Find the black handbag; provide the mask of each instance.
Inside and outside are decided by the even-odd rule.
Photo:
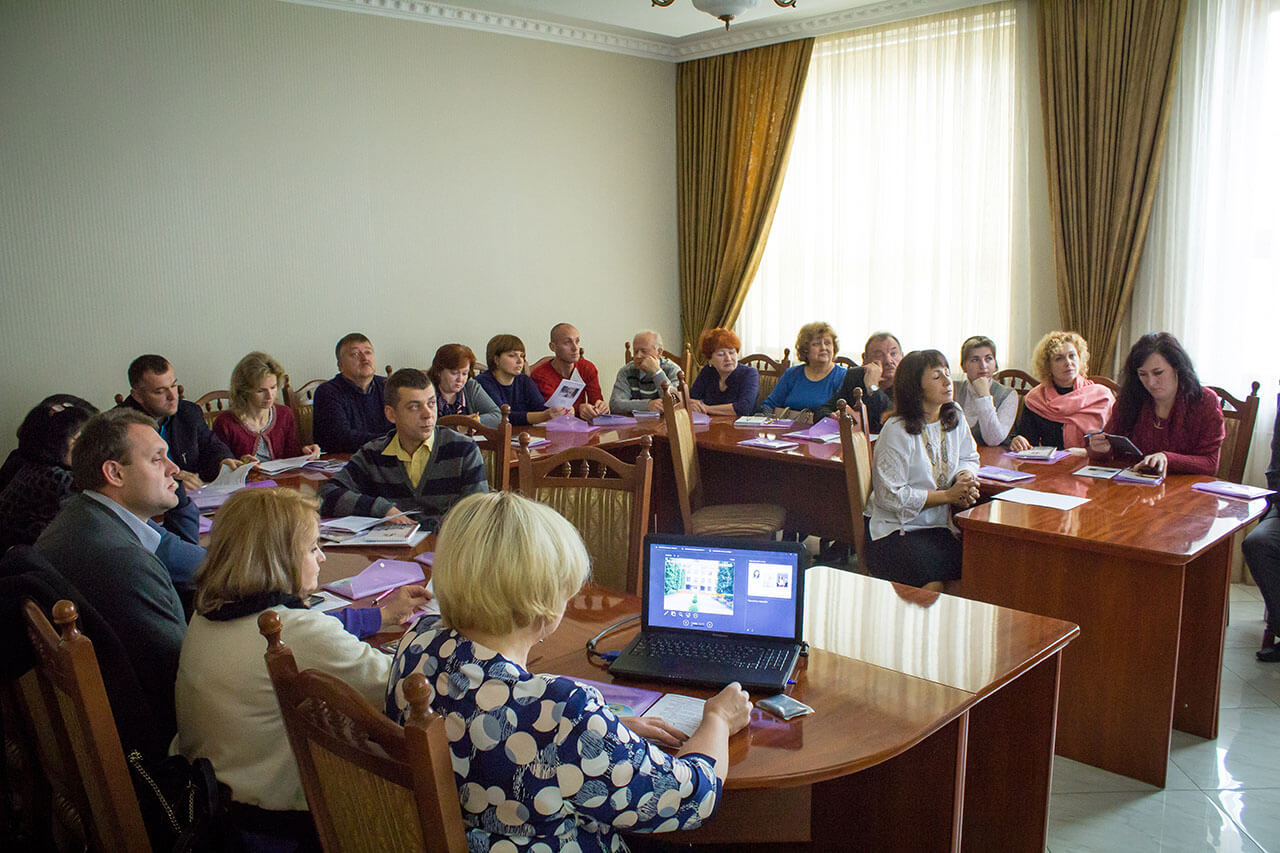
[[[199,853],[203,851],[240,851],[242,846],[230,816],[230,789],[216,779],[212,764],[204,757],[192,762],[181,756],[170,756],[158,762],[146,759],[136,748],[127,757],[142,816],[154,850],[178,853]]]

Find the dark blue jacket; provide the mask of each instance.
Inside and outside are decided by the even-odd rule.
[[[371,384],[365,392],[340,373],[317,387],[314,394],[314,413],[313,430],[315,442],[327,453],[353,453],[369,441],[387,434],[393,427],[384,415],[384,394],[386,379],[375,375]]]

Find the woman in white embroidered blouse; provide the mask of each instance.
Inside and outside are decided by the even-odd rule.
[[[959,579],[962,553],[950,517],[951,507],[962,509],[973,505],[978,497],[976,473],[979,462],[975,443],[959,407],[953,402],[950,368],[941,351],[929,350],[910,352],[898,366],[894,390],[895,408],[876,441],[869,517],[868,567],[874,576],[916,586],[941,589],[942,582]]]

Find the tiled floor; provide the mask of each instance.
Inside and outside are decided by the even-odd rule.
[[[1174,730],[1165,790],[1060,757],[1055,757],[1048,846],[1051,853],[1178,851],[1280,852],[1280,664],[1260,664],[1253,657],[1261,642],[1263,604],[1255,587],[1234,584],[1231,593],[1230,618],[1224,659],[1219,738],[1209,741]]]

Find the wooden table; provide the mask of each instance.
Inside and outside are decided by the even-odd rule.
[[[1217,737],[1219,693],[1228,603],[1232,534],[1265,511],[1266,501],[1235,501],[1192,490],[1191,485],[1213,478],[1174,475],[1157,487],[1118,484],[1072,474],[1086,462],[1076,455],[1050,465],[1014,462],[994,448],[983,448],[983,462],[1036,473],[1036,479],[1017,486],[1088,497],[1091,501],[1069,512],[992,500],[955,516],[963,534],[963,566],[959,592],[967,597],[1079,623],[1082,635],[1063,656],[1061,708],[1057,748],[1058,754],[1163,787],[1172,726],[1207,739]]]
[[[772,843],[784,851],[846,849],[853,838],[859,849],[960,850],[1043,850],[1045,841],[1061,651],[1079,630],[1064,622],[820,567],[809,570],[806,581],[806,633],[812,649],[798,670],[791,694],[817,709],[815,714],[784,722],[756,709],[748,729],[731,740],[727,790],[717,817],[701,830],[669,837],[671,841],[706,844]],[[639,610],[639,599],[592,587],[571,601],[563,624],[529,662],[533,670],[611,681],[608,671],[588,661],[583,645],[596,632]],[[602,648],[620,648],[635,630],[614,634]],[[677,691],[707,697],[714,691],[679,687]]]

